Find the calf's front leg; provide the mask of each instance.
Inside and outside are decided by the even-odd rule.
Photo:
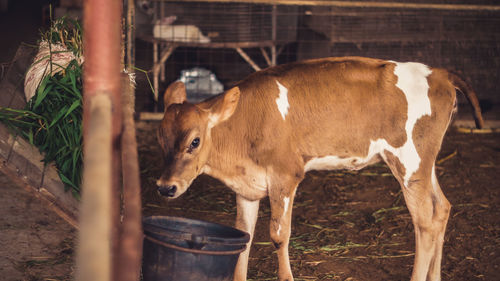
[[[270,234],[272,241],[277,250],[278,260],[278,276],[280,281],[293,281],[293,277],[290,265],[288,248],[291,231],[291,225],[292,209],[296,188],[298,185],[299,182],[295,182],[291,185],[276,188],[270,191],[269,195],[271,211]]]
[[[247,232],[250,236],[250,240],[247,244],[245,251],[240,254],[235,270],[234,277],[234,281],[246,281],[250,249],[254,234],[255,225],[257,220],[258,214],[259,204],[260,200],[250,201],[239,195],[238,194],[236,198],[237,204],[237,211],[236,228],[243,231]]]

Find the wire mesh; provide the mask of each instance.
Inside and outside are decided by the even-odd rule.
[[[170,82],[178,79],[181,71],[194,67],[202,67],[212,71],[227,88],[256,70],[234,48],[210,47],[210,44],[221,42],[242,44],[244,52],[261,68],[267,67],[274,48],[268,46],[268,42],[275,46],[277,64],[313,58],[333,56],[361,56],[404,61],[415,61],[452,70],[460,74],[476,91],[481,99],[493,103],[500,103],[499,87],[497,81],[500,77],[500,9],[449,9],[358,7],[340,7],[332,5],[271,5],[275,1],[251,3],[165,1],[153,2],[154,12],[147,21],[138,24],[138,38],[136,47],[137,64],[144,69],[152,69],[153,48],[150,41],[139,39],[152,35],[155,21],[172,16],[176,17],[172,25],[195,27],[199,32],[196,36],[192,35],[176,48],[165,63],[164,81],[160,83],[160,94]],[[159,46],[160,50],[176,40],[166,38]],[[485,0],[473,4],[492,4],[493,2]],[[430,3],[455,3],[456,1],[436,1]],[[200,35],[209,39],[200,45]],[[374,1],[357,1],[357,3],[374,3]],[[245,47],[244,43],[252,43],[252,47]],[[151,95],[150,91],[144,90],[144,95]],[[424,3],[419,0],[415,0],[411,3]],[[150,100],[145,106],[152,106]]]

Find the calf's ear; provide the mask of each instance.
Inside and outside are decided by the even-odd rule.
[[[232,116],[237,107],[239,101],[240,95],[240,91],[238,87],[233,87],[221,96],[221,98],[215,103],[214,103],[210,109],[209,118],[209,122],[208,126],[211,128],[220,123],[226,120]]]
[[[169,85],[164,94],[163,100],[164,102],[164,106],[165,110],[172,104],[181,104],[186,101],[186,89],[184,83],[180,81],[177,81]]]

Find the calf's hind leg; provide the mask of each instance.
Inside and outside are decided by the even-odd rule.
[[[416,250],[411,281],[440,281],[442,250],[445,231],[450,211],[451,205],[444,195],[438,183],[433,163],[427,163],[421,162],[419,168],[410,178],[407,184],[404,183],[401,165],[397,164],[399,160],[391,155],[387,155],[386,160],[393,173],[400,183],[406,203],[414,224],[416,244],[415,248]]]

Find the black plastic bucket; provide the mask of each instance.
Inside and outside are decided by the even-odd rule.
[[[143,219],[143,225],[145,237],[143,247],[143,259],[142,272],[144,281],[210,281],[233,280],[234,271],[240,253],[245,250],[246,244],[249,240],[249,234],[227,226],[203,221],[184,218],[164,216],[153,216]]]

